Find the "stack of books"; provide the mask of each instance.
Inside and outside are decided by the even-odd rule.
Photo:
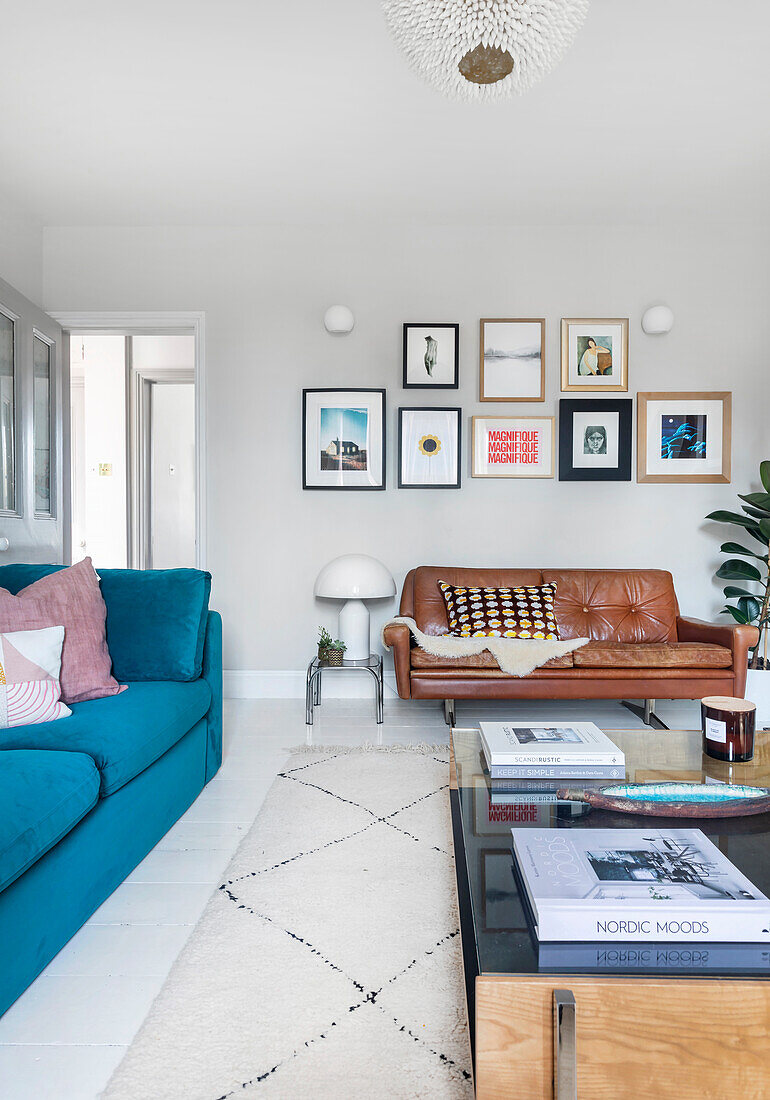
[[[770,943],[770,902],[699,829],[547,829],[515,827],[511,829],[515,868],[539,943],[551,945],[551,962],[568,963],[571,954],[564,950],[554,952],[553,944],[575,945],[575,961],[588,959],[598,944],[747,944],[764,945],[764,952],[744,961],[749,968],[767,968],[767,947]],[[676,955],[677,965],[687,969],[686,961]],[[709,963],[702,958],[694,964],[707,969]]]
[[[480,735],[490,786],[490,802],[498,805],[516,801],[538,794],[537,802],[556,801],[556,790],[566,785],[574,785],[576,780],[583,780],[586,787],[622,782],[625,778],[625,760],[623,752],[593,723],[578,723],[560,726],[552,723],[495,723],[481,722]]]

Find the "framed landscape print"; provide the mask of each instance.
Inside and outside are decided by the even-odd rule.
[[[637,481],[654,483],[708,483],[729,482],[731,478],[731,392],[695,392],[673,393],[652,392],[638,394],[637,463]]]
[[[399,408],[398,488],[459,489],[461,484],[461,408]]]
[[[617,399],[561,399],[559,403],[559,481],[630,481],[632,476],[632,398]]]
[[[545,348],[545,321],[541,319],[480,319],[480,401],[521,401],[536,402],[545,400],[544,352]]]
[[[352,490],[383,490],[385,486],[385,389],[304,389],[302,397],[303,439],[302,449],[303,489]]]
[[[629,321],[625,319],[561,319],[561,391],[628,391],[628,355]]]
[[[498,478],[550,478],[554,477],[555,455],[555,440],[554,417],[495,417],[477,416],[472,418],[473,428],[472,457],[472,476]]]
[[[441,323],[431,324],[404,323],[403,328],[403,388],[421,388],[458,389],[459,337],[459,323]]]

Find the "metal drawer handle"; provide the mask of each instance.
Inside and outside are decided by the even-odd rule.
[[[553,1092],[554,1100],[577,1100],[576,1002],[573,994],[570,990],[554,989],[553,998],[554,1088]]]

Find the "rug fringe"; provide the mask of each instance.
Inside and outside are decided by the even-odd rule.
[[[358,745],[309,744],[299,744],[287,750],[293,754],[305,753],[310,754],[346,754],[369,753],[414,753],[422,755],[431,755],[441,753],[448,753],[449,745],[445,743],[427,743],[380,745],[376,745],[370,742],[365,742]]]

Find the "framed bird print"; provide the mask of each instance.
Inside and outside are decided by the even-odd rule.
[[[404,323],[403,328],[403,388],[457,389],[459,377],[459,323]]]
[[[731,392],[687,392],[677,393],[649,392],[637,394],[637,481],[652,483],[712,483],[731,482]]]

